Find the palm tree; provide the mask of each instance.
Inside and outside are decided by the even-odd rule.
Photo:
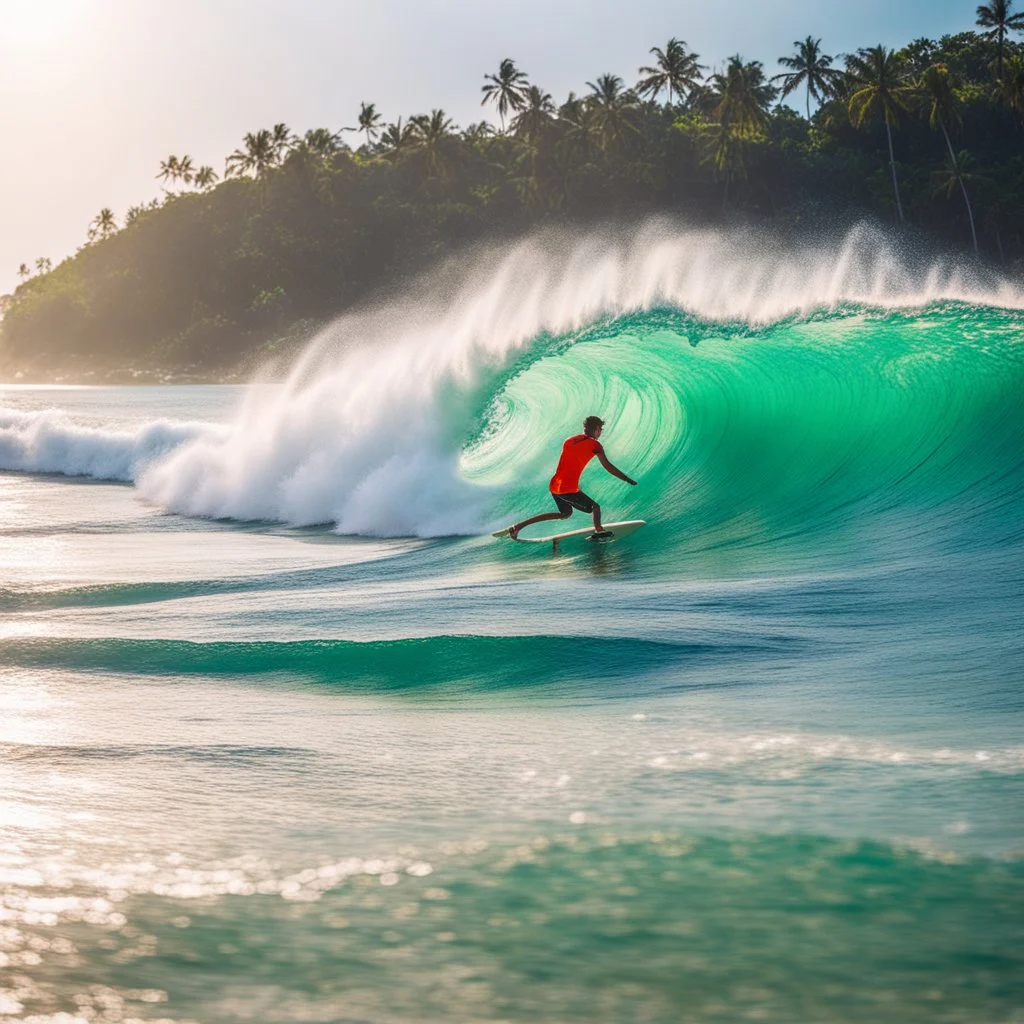
[[[715,104],[712,113],[717,122],[726,126],[742,138],[753,138],[761,135],[768,124],[768,110],[778,91],[765,77],[762,63],[758,61],[745,62],[740,55],[734,55],[729,61],[725,73],[717,73],[711,77],[711,97]]]
[[[196,172],[194,176],[194,182],[198,188],[204,191],[214,186],[219,177],[212,167],[208,165],[202,165]]]
[[[290,148],[295,144],[295,138],[285,123],[278,123],[273,126],[271,133],[271,144],[276,157],[276,162],[280,164]]]
[[[728,203],[730,185],[734,180],[746,177],[745,156],[745,147],[749,137],[732,128],[727,122],[702,125],[700,130],[703,153],[702,162],[710,162],[724,181],[723,206]]]
[[[672,37],[668,42],[664,50],[654,46],[649,52],[656,56],[655,67],[645,66],[639,68],[639,74],[646,76],[637,83],[636,91],[639,95],[655,97],[663,91],[668,91],[668,104],[673,105],[673,96],[682,99],[684,94],[693,90],[701,84],[706,67],[699,63],[699,55],[687,51],[685,42]]]
[[[589,161],[592,145],[600,136],[597,111],[594,105],[586,99],[580,98],[571,92],[564,103],[559,109],[559,119],[567,124],[569,128],[566,134],[567,152],[570,156],[574,151],[580,153],[584,162]]]
[[[551,96],[535,85],[531,85],[527,90],[523,107],[513,120],[511,127],[515,133],[531,140],[536,139],[553,120],[557,110]]]
[[[898,123],[900,116],[908,110],[916,92],[904,61],[896,52],[880,46],[859,50],[857,54],[846,56],[847,74],[850,80],[848,110],[853,124],[859,128],[881,118],[885,124],[889,153],[891,173],[898,216],[902,224],[904,217],[899,192],[892,139],[892,127]]]
[[[956,188],[960,189],[966,203],[975,253],[979,252],[973,212],[968,197],[966,185],[968,181],[977,182],[983,180],[972,171],[976,165],[973,157],[966,151],[962,150],[956,153],[950,150],[944,169],[934,174],[933,179],[936,194],[944,192],[948,200]]]
[[[612,143],[620,144],[629,132],[637,132],[633,117],[633,109],[635,105],[635,94],[630,90],[625,90],[623,79],[613,74],[607,73],[598,77],[595,82],[586,82],[592,93],[587,97],[587,101],[594,109],[596,120],[605,149]]]
[[[88,236],[90,240],[95,240],[96,238],[105,239],[117,230],[116,218],[110,208],[103,208],[90,224]]]
[[[413,146],[413,125],[409,122],[402,124],[400,117],[398,120],[387,126],[381,134],[381,144],[385,156],[395,160],[407,154]]]
[[[491,124],[486,121],[471,123],[462,133],[464,140],[471,145],[485,149],[489,149],[496,136],[495,130]]]
[[[953,149],[948,128],[959,127],[962,121],[957,97],[951,85],[947,66],[940,63],[927,68],[921,77],[921,89],[929,104],[929,125],[933,130],[940,129],[945,140],[949,158],[948,166],[954,171],[960,171],[962,163]],[[975,254],[979,251],[973,212],[966,188],[964,173],[957,173],[955,177],[948,177],[945,182],[953,181],[954,185],[959,184],[967,208]]]
[[[782,97],[785,97],[802,85],[806,84],[806,105],[807,119],[810,120],[810,101],[812,97],[819,103],[833,94],[840,76],[839,72],[831,67],[833,58],[821,53],[820,46],[821,41],[810,36],[803,41],[793,41],[797,51],[794,55],[779,58],[778,63],[791,70],[775,76],[771,81],[782,80]]]
[[[31,275],[31,270],[27,264],[23,262],[20,264],[17,272],[19,277],[24,281]]]
[[[370,147],[379,135],[381,130],[382,116],[376,109],[375,104],[362,102],[358,120],[358,130],[365,133],[368,147]]]
[[[177,176],[186,185],[192,183],[194,176],[194,167],[192,157],[186,154],[178,163],[177,172]]]
[[[309,129],[291,148],[284,164],[287,168],[301,173],[321,199],[329,200],[331,196],[330,179],[329,171],[333,164],[334,157],[344,148],[340,138],[341,132],[333,133],[325,128]]]
[[[779,91],[765,78],[763,66],[759,61],[746,62],[740,55],[733,55],[724,72],[717,72],[711,76],[703,101],[709,108],[713,122],[700,127],[705,161],[711,162],[724,181],[723,204],[728,202],[730,184],[734,179],[746,177],[745,152],[750,143],[763,139],[768,123],[769,107]]]
[[[1024,12],[1012,14],[1013,0],[990,0],[987,4],[980,5],[977,9],[977,26],[990,30],[982,34],[988,39],[997,41],[997,78],[1002,78],[1005,40],[1008,33],[1014,31],[1024,31]]]
[[[323,128],[306,130],[299,146],[303,146],[310,152],[326,162],[341,150],[342,146],[341,137],[341,132],[332,133],[329,129]]]
[[[180,163],[177,156],[171,155],[167,159],[160,162],[160,171],[156,177],[163,180],[165,187],[169,184],[175,183],[180,178]]]
[[[434,109],[430,115],[417,115],[410,120],[409,129],[409,141],[412,149],[423,154],[428,176],[444,178],[448,170],[447,152],[453,139],[453,121],[440,109]]]
[[[1024,59],[1020,55],[1015,55],[1006,61],[1001,75],[997,80],[993,89],[993,97],[1013,111],[1024,117]]]
[[[264,178],[267,173],[280,162],[279,145],[271,131],[262,129],[254,133],[247,133],[243,139],[243,147],[235,150],[226,160],[226,177],[247,175],[252,172],[258,180]]]
[[[41,274],[48,273],[52,268],[52,263],[49,258],[41,257],[36,259],[35,264],[37,272]]]
[[[387,125],[382,133],[380,141],[385,153],[393,158],[401,156],[409,147],[411,140],[412,126],[408,123],[403,125],[401,116],[395,122]]]
[[[518,111],[524,106],[527,83],[527,77],[525,73],[516,68],[514,61],[510,58],[505,58],[501,62],[497,75],[489,74],[484,76],[486,84],[482,87],[483,97],[481,101],[482,106],[490,102],[496,106],[501,120],[501,129],[503,134],[505,129],[505,118],[509,110]]]

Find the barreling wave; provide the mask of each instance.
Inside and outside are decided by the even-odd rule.
[[[560,439],[592,411],[605,416],[608,449],[643,485],[628,494],[595,484],[608,511],[656,520],[664,529],[642,543],[663,545],[684,528],[689,546],[708,550],[822,536],[851,524],[868,528],[884,514],[966,517],[996,511],[997,531],[1020,536],[1022,387],[1020,336],[1024,295],[1003,281],[951,263],[919,263],[892,248],[878,232],[860,227],[838,243],[793,247],[752,234],[686,231],[659,221],[628,235],[540,236],[424,281],[383,310],[342,318],[315,340],[281,387],[254,389],[225,429],[155,424],[133,434],[90,433],[65,422],[0,420],[0,467],[133,479],[143,497],[167,509],[198,516],[332,525],[339,533],[384,536],[472,534],[544,502],[544,485]]]

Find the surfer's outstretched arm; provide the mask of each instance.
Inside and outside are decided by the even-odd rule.
[[[602,449],[597,452],[597,457],[604,469],[612,475],[631,485],[635,486],[637,482],[621,471],[610,462]]]

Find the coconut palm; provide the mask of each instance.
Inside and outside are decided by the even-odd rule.
[[[702,153],[702,162],[711,163],[724,183],[723,198],[723,206],[728,204],[730,185],[734,180],[746,177],[745,150],[749,137],[731,126],[728,122],[721,121],[717,123],[701,125],[700,138]]]
[[[1002,73],[997,80],[993,89],[993,97],[1011,110],[1024,117],[1024,59],[1020,55],[1015,55],[1005,62]]]
[[[593,108],[602,143],[606,150],[612,144],[621,144],[629,133],[635,133],[637,129],[633,116],[636,104],[635,94],[630,90],[625,89],[623,79],[613,74],[607,73],[600,76],[593,82],[586,83],[591,92],[586,101]]]
[[[596,108],[591,102],[570,92],[565,102],[559,109],[559,119],[568,126],[565,138],[566,144],[565,148],[568,155],[579,154],[585,162],[589,160],[592,147],[600,138],[600,129]]]
[[[276,123],[271,130],[271,144],[276,157],[277,164],[281,163],[287,153],[297,140],[285,123]]]
[[[38,273],[43,274],[48,273],[52,268],[52,263],[49,258],[41,257],[36,259],[35,266]]]
[[[305,172],[322,199],[330,196],[329,179],[325,173],[332,163],[334,158],[343,148],[339,132],[333,133],[324,127],[306,131],[302,138],[293,144],[284,163],[288,168]]]
[[[409,148],[411,140],[411,127],[409,123],[403,124],[400,116],[396,122],[387,125],[383,130],[380,141],[386,155],[396,158],[404,154]]]
[[[274,167],[280,164],[279,145],[272,132],[266,129],[262,129],[254,133],[247,133],[243,139],[243,146],[232,153],[226,159],[225,177],[254,174],[257,179],[262,179]]]
[[[973,171],[977,163],[967,151],[963,150],[954,153],[951,148],[943,170],[932,175],[936,194],[943,193],[949,198],[958,187],[966,203],[975,254],[979,251],[973,211],[969,200],[966,186],[968,182],[977,182],[983,179]]]
[[[194,166],[192,157],[186,154],[179,160],[177,170],[179,179],[186,185],[192,183],[194,176]]]
[[[17,273],[22,280],[26,280],[31,274],[31,270],[27,264],[23,262],[19,266]]]
[[[1008,33],[1015,31],[1024,31],[1024,12],[1012,13],[1013,0],[989,0],[989,2],[978,7],[976,13],[977,17],[976,25],[989,31],[982,33],[984,37],[997,42],[997,66],[996,75],[997,79],[1002,78],[1003,70],[1005,41]]]
[[[521,110],[526,101],[527,77],[525,73],[516,68],[514,61],[510,58],[506,58],[501,61],[498,73],[484,75],[486,84],[482,87],[483,98],[480,105],[491,103],[496,106],[501,120],[501,129],[504,134],[506,116],[509,110],[516,111]]]
[[[773,77],[772,81],[781,80],[782,86],[781,97],[787,96],[802,85],[806,85],[806,114],[810,121],[810,103],[812,96],[816,103],[830,97],[833,93],[841,76],[838,71],[832,68],[833,57],[822,53],[820,47],[821,40],[808,36],[804,41],[793,41],[797,51],[791,56],[779,58],[778,63],[791,70]]]
[[[765,77],[763,66],[759,61],[746,62],[740,55],[733,55],[723,72],[718,72],[711,76],[701,103],[707,108],[712,121],[702,126],[699,131],[704,162],[711,162],[724,182],[723,203],[728,202],[730,183],[746,176],[745,154],[750,144],[764,138],[769,108],[779,91]]]
[[[845,57],[849,82],[848,110],[853,123],[858,129],[881,118],[885,126],[889,153],[889,159],[897,211],[900,222],[904,220],[898,185],[892,138],[892,128],[909,108],[916,94],[916,88],[911,80],[905,62],[896,52],[880,46],[859,50],[856,54]]]
[[[194,182],[198,188],[204,191],[213,187],[216,183],[219,177],[212,167],[208,165],[202,165],[195,173],[194,178]]]
[[[365,133],[368,147],[372,145],[381,132],[382,116],[377,110],[375,104],[363,102],[359,113],[357,130]]]
[[[954,151],[949,132],[958,127],[962,122],[958,99],[952,87],[947,66],[940,63],[927,68],[921,77],[920,87],[929,107],[929,125],[934,130],[941,130],[949,156],[948,168],[954,171],[962,170],[962,162]],[[979,251],[973,212],[966,186],[967,175],[959,174],[955,178],[947,177],[944,182],[952,181],[960,187],[967,208],[975,254]]]
[[[181,176],[179,158],[175,155],[170,155],[167,159],[160,162],[160,171],[156,177],[163,180],[165,187],[170,184],[174,184]]]
[[[488,149],[495,139],[496,133],[492,125],[487,120],[470,124],[462,133],[464,140],[471,145]]]
[[[554,119],[556,111],[551,95],[535,85],[531,85],[527,90],[523,107],[512,121],[511,128],[518,135],[533,140],[539,137],[544,130]]]
[[[769,107],[779,91],[765,77],[762,63],[758,61],[745,62],[741,56],[735,54],[730,60],[724,73],[717,73],[711,77],[711,99],[714,104],[712,114],[717,122],[728,127],[734,134],[748,138],[761,135],[767,126]]]
[[[88,238],[93,241],[97,238],[104,239],[108,237],[117,230],[116,218],[110,208],[103,208],[90,224]]]
[[[669,106],[673,104],[674,97],[681,100],[685,93],[690,92],[701,84],[706,67],[699,63],[699,55],[687,51],[685,42],[672,37],[668,42],[664,50],[654,46],[649,52],[656,57],[655,65],[639,67],[639,74],[644,76],[637,84],[636,91],[639,95],[655,98],[663,91],[667,91]]]
[[[409,130],[409,141],[411,149],[423,155],[425,165],[429,176],[441,178],[446,177],[449,165],[448,155],[451,144],[454,139],[453,130],[454,124],[442,109],[433,109],[430,115],[418,115],[410,119]]]

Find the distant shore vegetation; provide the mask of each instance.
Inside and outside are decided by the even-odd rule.
[[[510,58],[482,80],[480,103],[497,117],[460,129],[442,109],[388,121],[372,102],[363,102],[353,125],[294,132],[283,123],[247,134],[219,171],[186,155],[169,155],[158,163],[161,196],[119,214],[104,207],[91,223],[82,249],[55,267],[45,256],[20,265],[21,285],[0,300],[0,373],[34,380],[64,374],[89,379],[124,373],[222,375],[282,353],[326,320],[467,245],[549,224],[585,224],[663,212],[710,224],[739,220],[799,228],[864,215],[912,227],[1016,274],[1024,269],[1024,44],[1024,12],[1013,11],[1013,0],[991,0],[977,9],[975,31],[912,42],[898,51],[876,46],[834,57],[817,37],[798,40],[775,74],[737,54],[713,69],[680,38],[653,48],[631,84],[612,73],[601,74],[558,102]]]

